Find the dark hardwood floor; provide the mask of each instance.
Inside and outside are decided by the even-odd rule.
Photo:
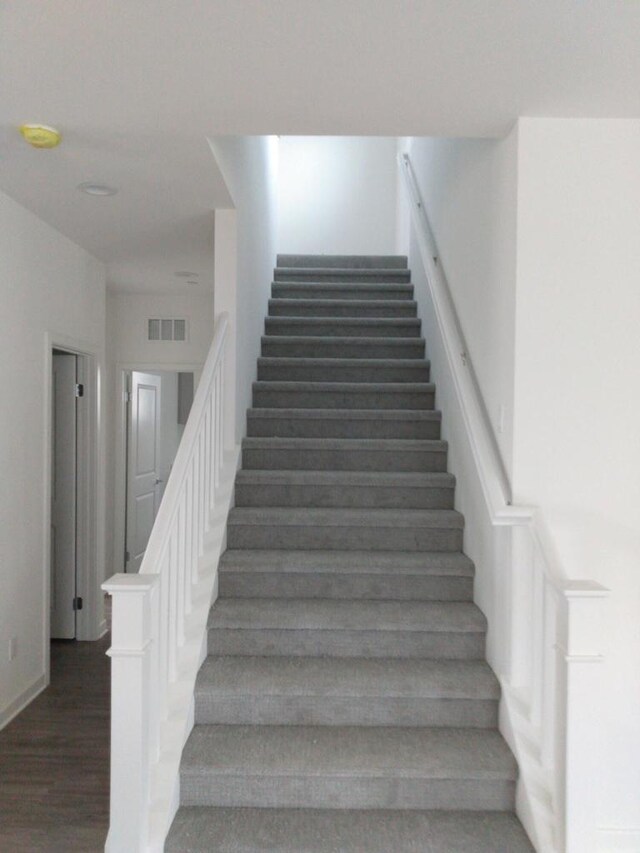
[[[51,686],[0,733],[0,853],[91,853],[103,850],[108,827],[109,775],[110,662],[105,653],[111,642],[109,635],[95,643],[53,642],[51,649]]]

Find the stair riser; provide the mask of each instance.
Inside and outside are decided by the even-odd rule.
[[[236,506],[267,507],[322,507],[447,509],[453,508],[453,488],[409,488],[394,486],[382,487],[343,485],[310,485],[235,483],[235,498]]]
[[[320,382],[390,382],[394,383],[411,382],[429,382],[429,363],[416,361],[415,366],[397,365],[383,365],[375,366],[311,364],[303,362],[296,364],[273,364],[260,360],[258,364],[258,381],[297,381]]]
[[[380,284],[376,285],[358,284],[325,284],[293,283],[273,282],[272,287],[272,297],[276,299],[287,299],[376,300],[407,300],[412,301],[414,292],[413,286],[405,284],[388,285]]]
[[[339,358],[373,358],[382,359],[395,358],[406,359],[411,358],[422,359],[425,353],[425,344],[423,340],[407,339],[400,344],[393,342],[385,343],[383,339],[372,343],[365,340],[351,339],[347,341],[335,339],[311,339],[307,340],[298,338],[290,339],[272,336],[262,338],[262,357]]]
[[[311,255],[282,254],[277,255],[277,268],[309,268],[367,269],[395,269],[408,270],[408,257],[401,255]]]
[[[330,438],[397,439],[440,439],[440,420],[411,421],[397,420],[352,420],[300,418],[290,417],[273,417],[265,418],[249,414],[247,422],[247,436],[252,437]]]
[[[315,695],[305,696],[252,696],[230,697],[196,692],[195,717],[196,724],[299,725],[319,725],[420,726],[489,728],[497,726],[497,702],[492,700],[435,699],[420,697],[403,698],[380,696],[343,697]]]
[[[462,530],[458,528],[443,528],[411,527],[407,528],[314,526],[290,525],[267,525],[234,523],[228,525],[227,542],[229,548],[247,549],[376,550],[433,551],[455,551],[462,549]]]
[[[372,300],[360,302],[353,304],[345,300],[337,304],[324,304],[317,299],[310,305],[301,300],[270,299],[268,312],[270,317],[382,317],[386,318],[403,317],[416,317],[417,311],[415,302],[405,299],[402,304],[396,304],[391,301],[385,305]]]
[[[265,331],[267,335],[280,336],[345,337],[375,337],[420,338],[420,324],[412,322],[403,322],[399,320],[395,322],[378,323],[374,320],[366,323],[351,322],[344,320],[339,323],[327,320],[291,322],[288,318],[265,318]]]
[[[283,629],[240,629],[210,628],[208,632],[208,653],[218,655],[280,656],[284,655],[381,658],[436,658],[456,660],[480,660],[484,658],[485,634],[478,632],[443,632],[355,630]]]
[[[382,808],[463,810],[508,810],[514,807],[515,783],[503,781],[459,779],[451,780],[342,777],[335,778],[318,776],[307,777],[239,776],[217,775],[213,772],[204,777],[183,772],[181,776],[181,797],[183,805],[256,807],[377,809]]]
[[[222,598],[274,598],[297,599],[308,598],[346,600],[464,601],[471,601],[473,597],[473,580],[469,578],[454,578],[395,574],[379,575],[316,573],[239,572],[225,571],[219,574],[219,591]]]
[[[370,410],[381,409],[398,409],[433,410],[435,406],[435,393],[431,391],[386,391],[380,390],[370,391],[363,389],[345,391],[335,390],[296,390],[261,388],[253,388],[253,408],[311,408],[366,409]]]
[[[407,451],[401,454],[397,451],[367,450],[352,451],[344,450],[300,450],[267,448],[263,449],[244,448],[243,453],[243,467],[247,469],[262,470],[323,470],[346,471],[427,472],[446,472],[446,452],[416,451]]]
[[[326,282],[339,283],[365,283],[378,282],[386,284],[395,283],[408,283],[410,279],[410,270],[369,270],[355,269],[347,271],[341,271],[329,269],[313,269],[306,270],[301,268],[295,269],[275,268],[274,273],[274,282],[303,282],[322,283]]]

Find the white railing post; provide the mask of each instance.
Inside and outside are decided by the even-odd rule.
[[[598,744],[601,736],[598,698],[601,694],[601,663],[603,659],[601,646],[603,614],[603,601],[609,594],[608,590],[596,583],[579,581],[568,583],[564,591],[566,606],[566,622],[565,635],[559,644],[559,650],[564,658],[566,689],[564,699],[566,704],[564,740],[565,759],[563,795],[564,803],[564,853],[594,853],[596,846],[595,832],[596,828],[600,763],[598,752]]]
[[[148,831],[149,791],[150,728],[149,724],[153,642],[154,609],[156,602],[157,575],[120,574],[113,577],[101,587],[112,596],[113,614],[112,644],[108,653],[111,658],[111,768],[110,791],[110,826],[106,849],[109,853],[136,852],[146,849]]]

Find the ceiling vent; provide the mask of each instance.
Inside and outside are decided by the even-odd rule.
[[[186,341],[186,320],[181,318],[163,319],[165,318],[150,318],[147,322],[147,337],[148,341],[173,341],[182,342]]]

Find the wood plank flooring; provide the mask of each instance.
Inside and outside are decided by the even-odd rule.
[[[110,644],[110,635],[94,643],[53,642],[51,649],[51,686],[0,733],[0,853],[92,853],[103,850],[108,827],[109,789],[110,663],[105,653]]]

